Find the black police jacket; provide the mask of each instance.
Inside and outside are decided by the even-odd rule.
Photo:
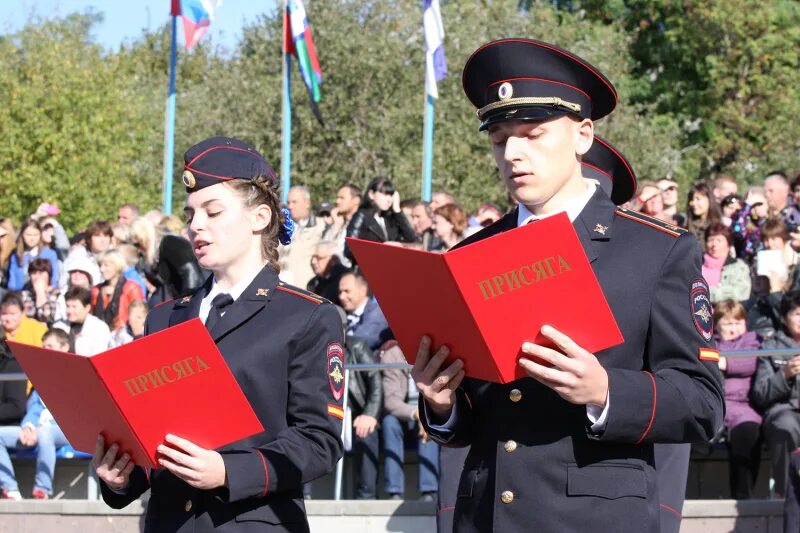
[[[217,449],[224,461],[227,475],[227,487],[210,490],[196,490],[166,470],[158,469],[148,472],[137,466],[123,495],[101,484],[103,498],[112,508],[122,508],[151,488],[144,528],[145,532],[307,532],[308,528],[301,485],[332,471],[343,452],[341,440],[342,398],[344,391],[343,366],[343,331],[340,317],[333,305],[317,296],[279,281],[277,272],[266,265],[210,332],[225,360],[266,431]],[[210,281],[191,296],[173,300],[151,310],[146,323],[146,333],[152,333],[198,316],[201,301],[210,289]],[[186,409],[192,409],[191,402],[187,399]]]
[[[659,499],[653,455],[653,442],[676,443],[710,440],[722,424],[724,411],[722,379],[711,342],[712,328],[708,287],[701,275],[701,252],[695,237],[674,226],[615,206],[599,187],[573,224],[625,340],[623,344],[596,353],[609,378],[609,406],[604,432],[592,433],[585,406],[571,404],[531,377],[501,384],[466,378],[457,390],[457,405],[448,424],[432,426],[421,398],[420,413],[431,438],[446,446],[472,445],[459,484],[454,520],[456,532],[513,531],[561,532],[568,531],[605,531],[638,533],[659,530]],[[517,210],[460,244],[464,245],[516,227]]]

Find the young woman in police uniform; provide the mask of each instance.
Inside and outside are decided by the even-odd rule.
[[[203,449],[177,435],[167,435],[159,450],[161,468],[149,471],[133,464],[114,442],[107,446],[99,436],[93,460],[106,504],[121,509],[151,488],[144,531],[193,532],[215,531],[308,532],[301,485],[331,471],[342,453],[340,437],[344,381],[335,379],[341,374],[343,333],[340,318],[331,303],[300,289],[283,284],[277,277],[277,244],[291,239],[291,218],[279,208],[276,175],[258,151],[236,139],[218,137],[205,140],[185,152],[184,183],[189,193],[185,208],[194,249],[200,265],[214,274],[192,295],[172,300],[152,310],[147,318],[146,333],[155,332],[196,317],[201,317],[266,431],[215,450]]]

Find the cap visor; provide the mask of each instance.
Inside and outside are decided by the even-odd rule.
[[[490,126],[501,122],[516,121],[535,121],[544,122],[572,113],[568,110],[552,107],[532,107],[512,107],[499,109],[487,115],[483,120],[478,131],[484,131]]]

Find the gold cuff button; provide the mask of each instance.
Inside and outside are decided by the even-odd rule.
[[[513,440],[508,440],[504,445],[504,450],[509,453],[510,453],[514,452],[517,448],[517,443]]]
[[[503,491],[500,498],[503,504],[508,504],[512,503],[514,499],[514,495],[512,491]]]
[[[193,505],[191,500],[187,500],[189,501],[186,501],[184,508],[186,512],[190,512],[192,508]]]
[[[513,402],[519,402],[522,398],[522,394],[520,390],[515,388],[510,391],[509,395],[509,399]]]

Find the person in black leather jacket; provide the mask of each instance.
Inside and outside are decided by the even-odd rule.
[[[377,177],[372,179],[365,191],[360,208],[353,216],[347,228],[347,237],[353,237],[378,242],[396,242],[411,243],[417,241],[417,237],[410,223],[400,208],[400,197],[393,184],[387,177]],[[354,258],[347,247],[345,253],[350,260]]]
[[[160,303],[188,294],[202,286],[209,273],[201,269],[193,252],[191,243],[186,239],[180,236],[172,234],[165,234],[160,243],[157,263],[154,268],[146,270],[146,277],[156,288],[148,300],[148,308],[152,308]]]

